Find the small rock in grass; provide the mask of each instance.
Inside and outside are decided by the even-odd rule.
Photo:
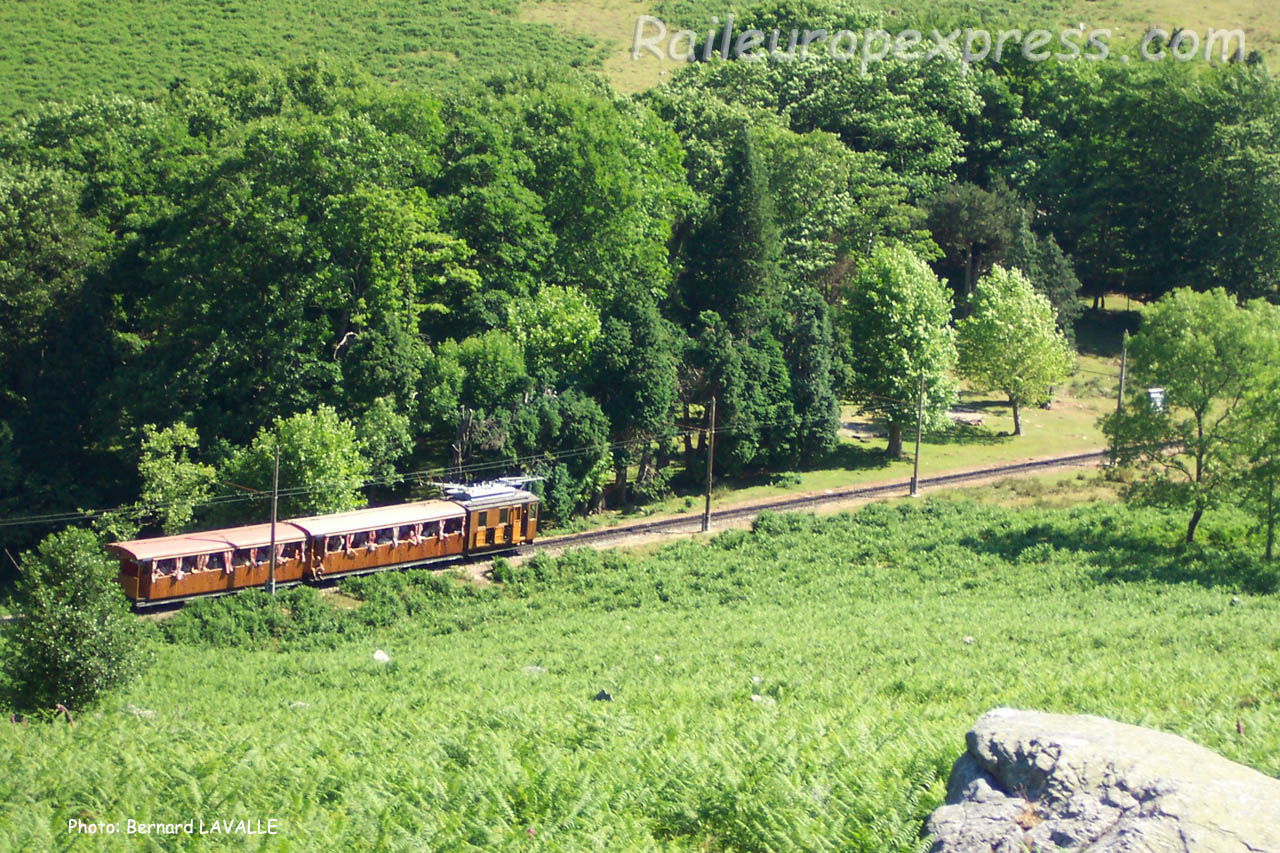
[[[657,663],[661,663],[663,658],[659,655],[655,654],[654,657],[654,662]]]
[[[310,703],[302,701],[293,701],[289,703],[289,708],[299,709],[306,708],[310,707]]]
[[[380,663],[386,663],[390,661],[390,657],[385,651],[378,649],[372,654],[372,659]]]
[[[146,719],[150,719],[155,717],[155,711],[135,706],[128,702],[124,707],[125,711],[139,718]]]
[[[546,673],[547,671],[544,667],[536,665],[530,665],[522,668],[523,673],[536,675]]]
[[[776,700],[770,696],[758,694],[751,694],[751,701],[767,705],[772,705],[776,704]]]
[[[1242,603],[1242,599],[1238,596],[1233,596],[1230,602],[1230,606],[1240,606]]]
[[[756,675],[751,678],[751,683],[756,685],[761,684],[763,680],[761,676]]]
[[[971,645],[975,642],[974,637],[970,636],[965,636],[962,640],[963,643],[967,645]]]
[[[610,694],[603,690],[602,690],[593,697],[593,701],[612,701],[612,698]]]

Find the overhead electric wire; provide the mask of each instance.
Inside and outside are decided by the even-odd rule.
[[[461,477],[539,463],[552,463],[596,452],[605,452],[638,443],[632,440],[530,454],[509,458],[470,463],[459,466],[442,466],[360,480],[350,479],[321,481],[279,490],[279,497],[293,497],[331,488],[362,488],[399,483],[415,478],[429,481],[451,476]],[[65,511],[14,517],[0,519],[0,528],[88,520],[115,513],[145,515],[156,510],[161,505],[143,506],[129,504],[109,508]],[[270,492],[247,494],[232,492],[191,503],[192,508],[270,499]],[[702,430],[676,432],[672,437],[677,439],[690,432],[701,432]]]
[[[342,488],[358,489],[402,483],[412,479],[429,481],[452,477],[470,478],[474,475],[540,463],[553,463],[601,451],[607,452],[637,444],[640,440],[624,440],[607,443],[470,463],[459,466],[440,466],[361,480],[349,479],[320,481],[279,490],[278,497],[294,497],[325,489]],[[65,511],[4,518],[0,518],[0,528],[87,521],[111,514],[132,515],[139,519],[157,511],[163,504],[144,505],[128,504],[109,508]],[[226,493],[190,504],[193,509],[269,499],[271,494],[235,484],[221,483],[243,491]],[[663,438],[677,440],[708,432],[705,427],[687,427]],[[716,434],[734,434],[743,428],[738,422],[717,423],[712,431]],[[754,423],[749,426],[755,429],[786,425],[791,418],[782,417],[775,421]],[[913,405],[909,402],[874,394],[866,394],[862,396],[903,405]]]

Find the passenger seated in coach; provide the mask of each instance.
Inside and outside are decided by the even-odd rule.
[[[414,525],[403,525],[398,528],[397,533],[397,538],[400,543],[406,543],[410,545],[416,545],[415,536],[415,529]]]
[[[441,536],[441,527],[440,522],[430,522],[423,525],[422,530],[422,537],[425,539],[439,539]]]
[[[463,522],[463,518],[449,518],[444,523],[443,535],[451,535],[461,533]]]
[[[380,546],[387,545],[391,545],[393,542],[393,530],[390,528],[384,528],[376,531],[376,544]]]

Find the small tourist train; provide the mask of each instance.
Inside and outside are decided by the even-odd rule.
[[[275,580],[278,586],[362,574],[393,568],[428,565],[463,559],[473,555],[503,551],[533,542],[537,531],[539,497],[517,486],[523,481],[502,480],[471,486],[446,486],[443,499],[282,520],[274,524]],[[128,598],[139,608],[265,586],[270,578],[273,534],[271,523],[112,543],[106,549],[120,560],[119,579]]]

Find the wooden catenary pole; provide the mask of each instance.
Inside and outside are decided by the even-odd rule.
[[[923,371],[920,375],[917,411],[917,425],[915,441],[913,472],[910,484],[910,496],[914,497],[918,495],[919,466],[922,428],[923,406],[925,386],[925,379]]]
[[[703,532],[709,531],[712,485],[712,479],[715,435],[716,397],[712,396],[710,402],[708,424],[708,431],[706,470],[706,483],[705,502],[701,528]]]
[[[274,456],[273,482],[272,491],[269,566],[268,592],[273,596],[276,591],[276,569],[277,565],[276,538],[276,529],[278,509],[279,459],[279,447],[276,446]]]
[[[1128,333],[1125,332],[1122,339],[1122,356],[1117,397],[1116,411],[1117,421],[1121,414],[1126,380]],[[1113,441],[1111,457],[1111,465],[1115,466],[1118,460],[1119,438],[1117,434]]]

